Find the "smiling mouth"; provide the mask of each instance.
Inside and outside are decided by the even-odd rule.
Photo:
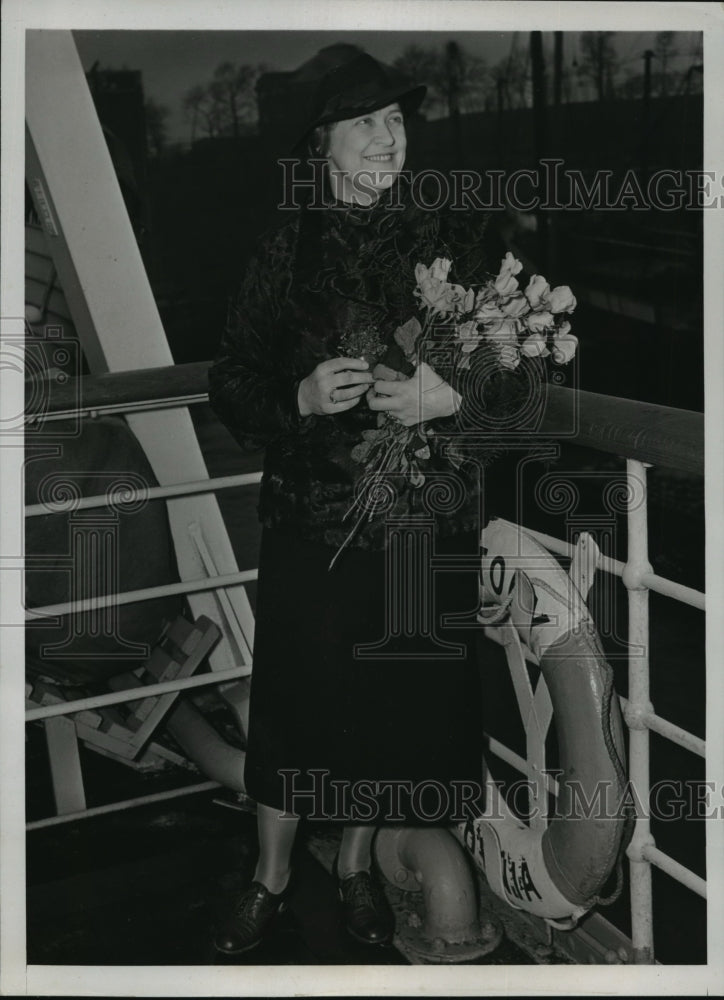
[[[393,153],[388,153],[386,154],[375,154],[364,157],[367,159],[376,162],[387,162],[393,159]]]

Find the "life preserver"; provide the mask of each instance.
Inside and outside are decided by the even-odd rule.
[[[486,813],[459,825],[456,832],[483,870],[493,891],[511,905],[565,926],[574,922],[600,900],[599,896],[620,855],[628,827],[627,817],[624,732],[612,674],[586,603],[572,580],[548,551],[515,524],[493,519],[483,531],[479,623],[505,629],[510,655],[520,658],[526,646],[536,656],[547,692],[536,692],[536,704],[550,700],[558,741],[558,795],[554,816],[528,825],[512,813],[488,775]]]

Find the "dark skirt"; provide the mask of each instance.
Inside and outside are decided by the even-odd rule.
[[[388,551],[346,550],[332,571],[327,569],[334,550],[276,530],[264,529],[260,552],[249,734],[245,774],[247,792],[258,802],[312,818],[362,823],[403,822],[415,824],[456,821],[481,808],[482,740],[482,704],[479,673],[475,654],[478,534],[473,532],[433,541],[430,530],[414,526],[406,533],[397,533]],[[455,568],[457,555],[469,555],[468,568]],[[452,614],[468,622],[446,623],[443,618]]]

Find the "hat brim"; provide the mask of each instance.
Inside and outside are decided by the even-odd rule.
[[[374,97],[366,101],[362,100],[356,102],[352,105],[338,107],[321,114],[307,126],[302,134],[296,141],[292,147],[292,152],[298,154],[304,151],[305,145],[316,127],[350,119],[378,110],[396,102],[399,103],[405,115],[411,115],[419,108],[427,93],[427,88],[424,84],[402,90],[398,88],[391,88],[386,92],[377,92]]]

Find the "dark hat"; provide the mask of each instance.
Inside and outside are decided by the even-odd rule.
[[[427,89],[425,85],[415,85],[402,73],[395,68],[379,62],[366,53],[361,53],[348,61],[331,69],[321,78],[312,102],[312,109],[309,122],[293,148],[298,151],[313,130],[318,126],[352,118],[398,102],[405,114],[412,114],[421,104]]]

